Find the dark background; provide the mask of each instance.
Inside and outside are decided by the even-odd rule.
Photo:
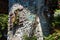
[[[8,13],[8,0],[0,0],[0,14],[3,13]]]

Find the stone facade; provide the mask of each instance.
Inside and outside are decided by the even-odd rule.
[[[28,37],[32,37],[30,36],[35,35],[37,38],[37,40],[43,40],[43,35],[41,26],[39,18],[40,17],[36,15],[38,14],[35,14],[31,13],[28,9],[24,8],[23,9],[22,11],[19,11],[17,17],[14,12],[14,11],[20,8],[17,7],[20,5],[16,4],[18,5],[15,5],[15,7],[13,6],[9,14],[9,19],[8,23],[9,21],[8,30],[8,38],[6,39],[11,40],[25,40],[23,38],[24,34],[28,35]],[[13,22],[12,21],[14,14],[16,18],[17,19],[19,19],[15,21],[17,21],[17,26],[13,26]],[[12,12],[12,16],[11,14]],[[13,11],[13,9],[14,9],[14,10]]]

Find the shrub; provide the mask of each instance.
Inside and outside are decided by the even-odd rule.
[[[37,37],[35,36],[29,37],[26,35],[23,36],[24,40],[37,40]]]
[[[3,37],[7,35],[7,25],[8,19],[8,15],[4,14],[0,14],[0,38],[5,38]]]
[[[56,26],[60,25],[60,10],[57,10],[56,8],[54,15],[54,20],[52,21],[55,21],[51,23],[53,24],[51,25]]]
[[[57,34],[59,33],[52,33],[54,34],[50,34],[48,37],[44,37],[44,40],[60,40],[60,35]]]

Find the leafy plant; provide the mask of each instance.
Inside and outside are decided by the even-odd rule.
[[[60,25],[60,10],[56,9],[54,15],[54,21],[53,19],[54,23],[53,21],[52,24],[54,26]]]
[[[50,34],[48,37],[44,37],[44,40],[60,40],[60,35],[57,34],[59,33],[52,33],[54,34]]]
[[[5,34],[7,34],[7,27],[8,19],[8,15],[6,14],[0,14],[0,38],[4,37]]]
[[[35,36],[29,37],[26,35],[23,36],[24,40],[37,40],[37,37]]]

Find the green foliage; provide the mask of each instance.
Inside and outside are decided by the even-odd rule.
[[[59,10],[57,9],[56,8],[54,15],[54,17],[58,17],[56,16],[60,15],[60,8]]]
[[[5,33],[6,35],[7,29],[7,25],[8,19],[8,15],[4,14],[0,14],[0,39]]]
[[[59,26],[60,26],[60,10],[56,9],[54,15],[54,21],[53,19],[52,24],[53,28]],[[60,35],[56,32],[54,33],[49,35],[48,37],[44,37],[45,40],[60,40]]]
[[[56,8],[54,15],[54,21],[53,19],[54,23],[53,21],[52,24],[54,26],[60,25],[60,10],[57,10]]]
[[[0,39],[2,37],[2,33],[0,31]]]
[[[50,34],[48,37],[44,37],[44,40],[60,40],[60,35],[56,34],[58,33],[52,33],[54,34]]]
[[[24,40],[37,40],[37,37],[35,36],[29,37],[26,35],[23,36]]]
[[[59,35],[58,40],[60,40],[60,36]]]

